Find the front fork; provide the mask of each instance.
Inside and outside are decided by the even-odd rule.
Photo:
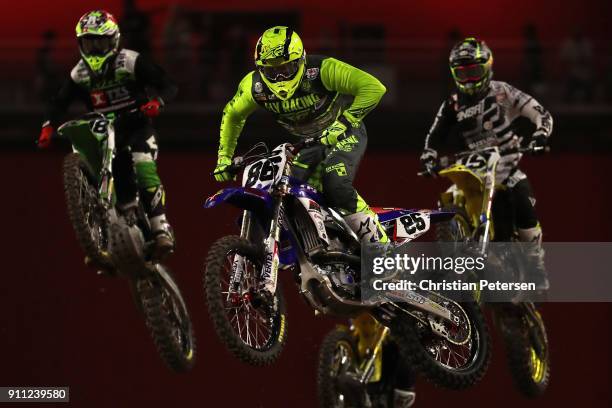
[[[232,273],[229,285],[229,295],[239,294],[240,286],[245,270],[245,258],[236,252],[232,265]],[[247,210],[244,210],[242,219],[240,237],[249,241],[250,236],[252,219],[251,212]]]
[[[480,218],[480,222],[484,231],[481,235],[480,242],[481,243],[480,252],[486,258],[488,244],[490,240],[490,233],[492,213],[492,205],[495,188],[496,167],[499,159],[499,155],[493,155],[488,162],[487,173],[485,180],[485,194],[483,195],[482,212]]]
[[[373,349],[369,357],[365,362],[360,380],[361,384],[367,384],[372,377],[375,371],[375,364],[378,359],[382,358],[381,356],[383,343],[388,336],[390,332],[389,328],[384,326],[383,325],[381,329],[377,324],[376,326],[378,329],[378,337],[376,341]]]
[[[261,288],[270,295],[274,295],[276,291],[279,265],[279,244],[281,228],[282,210],[282,197],[279,196],[275,204],[273,215],[270,226],[270,231],[268,236],[264,241],[264,262],[260,280]]]
[[[98,192],[100,198],[104,204],[110,208],[113,204],[114,190],[114,179],[112,171],[112,164],[115,153],[115,135],[113,126],[108,126],[107,131],[108,133],[106,139],[101,146],[103,155],[101,165],[100,182]]]
[[[275,205],[273,216],[271,221],[269,234],[264,240],[264,260],[259,281],[260,287],[254,289],[262,289],[270,295],[274,295],[276,291],[279,265],[279,244],[281,228],[282,210],[282,200],[280,196]],[[230,283],[230,292],[237,293],[240,287],[240,283],[244,274],[244,257],[237,253],[232,264],[232,275]],[[243,214],[240,237],[250,241],[252,225],[252,215],[250,211],[245,210]]]

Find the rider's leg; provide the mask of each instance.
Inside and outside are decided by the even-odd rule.
[[[118,207],[126,207],[135,203],[137,188],[131,154],[130,150],[127,148],[118,149],[112,164],[112,169],[114,176],[114,185],[117,195]]]
[[[291,170],[291,175],[296,178],[305,182],[309,182],[313,187],[322,191],[319,172],[319,165],[325,157],[326,151],[326,146],[318,145],[319,146],[314,146],[303,149],[294,160]]]
[[[416,374],[405,359],[401,355],[399,351],[399,346],[394,342],[387,342],[383,350],[383,368],[382,381],[388,383],[393,389],[391,397],[393,401],[389,401],[388,406],[394,408],[408,408],[413,406],[416,398],[415,386],[416,380]]]
[[[530,184],[526,177],[511,188],[513,198],[516,224],[520,241],[527,243],[526,250],[526,254],[528,258],[536,285],[539,290],[548,289],[549,285],[547,274],[544,261],[544,250],[542,246],[542,229],[538,220],[535,208],[535,199]]]
[[[514,229],[515,222],[514,218],[513,199],[511,192],[508,188],[505,187],[497,191],[496,191],[492,205],[492,211],[494,230],[494,234],[493,239],[498,242],[510,242],[512,238]]]
[[[323,192],[328,205],[341,211],[347,223],[356,233],[361,241],[376,242],[387,242],[388,238],[376,215],[359,195],[353,186],[353,182],[357,172],[358,166],[367,146],[367,136],[364,124],[357,128],[353,128],[352,135],[339,142],[323,160],[322,177]]]
[[[155,257],[162,258],[170,253],[174,250],[174,238],[171,227],[166,218],[165,195],[165,191],[158,174],[156,161],[158,152],[155,133],[150,128],[132,143],[132,157],[141,200],[149,218],[151,225],[152,232],[155,238]]]
[[[378,220],[377,214],[372,211],[368,205],[359,194],[355,190],[356,198],[356,205],[354,210],[349,210],[344,213],[343,211],[344,218],[347,223],[355,232],[361,241],[374,242],[388,242],[388,238],[384,229]],[[344,208],[348,207],[339,207]]]

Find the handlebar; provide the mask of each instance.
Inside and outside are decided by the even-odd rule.
[[[112,117],[113,122],[117,122],[130,117],[134,118],[141,119],[145,117],[144,113],[137,107],[135,107],[128,110],[117,112],[112,112],[106,113],[95,112],[102,116],[109,121]]]
[[[79,120],[90,120],[101,119],[110,120],[110,116],[114,116],[113,121],[114,122],[123,118],[131,116],[138,118],[145,117],[138,107],[135,107],[122,112],[113,112],[105,113],[94,111],[88,112],[75,119],[69,120],[57,127],[57,129],[53,129],[51,140],[66,140],[66,136],[63,136],[62,131],[66,126]],[[34,142],[38,149],[41,149],[38,139]]]
[[[111,118],[115,121],[119,119],[131,116],[143,117],[143,114],[137,106],[128,110],[116,112],[110,112],[106,113],[94,111],[84,114],[75,120],[81,119],[79,120],[96,119],[96,118],[103,119],[109,119]],[[65,123],[72,122],[69,121]]]
[[[462,157],[468,156],[472,154],[484,151],[492,148],[488,147],[483,149],[477,150],[460,152],[453,155],[440,157],[430,170],[420,171],[416,174],[419,176],[428,176],[435,175],[442,169],[449,166],[449,164]],[[534,146],[528,146],[522,147],[517,147],[499,150],[500,157],[518,153],[533,154],[550,151],[550,147]]]
[[[220,171],[210,173],[212,177],[213,176],[227,172],[234,175],[238,173],[242,168],[246,167],[246,164],[244,158],[240,156],[238,156],[233,159],[231,164],[224,168]]]
[[[105,113],[94,111],[86,113],[75,119],[70,120],[65,122],[61,125],[55,130],[54,137],[61,136],[60,132],[62,128],[71,123],[80,120],[91,120],[100,119],[111,120],[114,122],[121,120],[128,117],[142,118],[144,115],[137,106],[133,108],[120,112],[113,112]]]
[[[271,155],[267,146],[262,142],[257,144],[254,146],[242,156],[237,156],[232,159],[232,163],[220,171],[212,172],[210,176],[213,176],[227,172],[234,175],[236,174],[245,167],[255,161],[263,159]],[[321,140],[320,136],[315,138],[307,138],[293,144],[289,144],[287,149],[294,158],[302,149],[316,145]],[[261,147],[266,149],[265,153],[253,154],[251,153]]]
[[[224,168],[220,171],[212,172],[210,176],[218,175],[227,172],[234,175],[238,173],[243,168],[255,160],[260,160],[266,157],[270,152],[266,145],[262,142],[255,144],[244,156],[237,156],[233,159],[231,164]],[[289,144],[288,150],[294,158],[303,149],[316,145],[320,142],[323,136],[311,137],[305,138],[298,142],[293,144]],[[266,154],[248,155],[262,146],[266,149]],[[337,143],[347,138],[348,136],[346,132],[337,138]]]
[[[498,152],[501,156],[503,156],[520,153],[536,153],[541,151],[546,148],[539,146],[518,146],[516,147],[503,149],[499,149]],[[470,151],[465,151],[454,154],[456,155],[442,157],[440,160],[446,159],[450,161],[452,159],[457,159],[461,157],[468,156],[475,153],[483,152],[489,149],[493,149],[496,147],[489,147],[481,149]]]
[[[314,145],[318,144],[322,137],[317,137],[315,138],[308,138],[301,140],[301,141],[291,145],[291,151],[293,155],[297,155],[302,149],[314,146]],[[339,140],[341,140],[340,137]]]

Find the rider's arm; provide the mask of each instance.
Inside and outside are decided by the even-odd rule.
[[[327,58],[323,60],[320,73],[322,82],[326,89],[344,94],[352,95],[355,97],[352,104],[346,109],[345,114],[349,114],[348,118],[352,121],[359,122],[372,110],[376,107],[386,91],[385,86],[377,79],[373,76],[348,64],[333,58]]]
[[[224,156],[229,158],[233,157],[238,139],[248,116],[255,111],[258,106],[252,95],[251,89],[253,71],[242,79],[234,96],[227,104],[224,109],[220,129],[220,140],[218,152],[218,156]]]
[[[43,126],[51,125],[55,128],[60,123],[70,104],[81,96],[82,91],[78,85],[74,82],[72,78],[68,78],[62,85],[58,92],[48,103],[45,109],[44,120]]]
[[[435,150],[439,148],[442,141],[444,141],[450,132],[452,125],[454,124],[455,116],[452,110],[452,99],[450,100],[445,100],[440,107],[437,113],[433,123],[425,139],[425,144],[424,149],[431,149]]]
[[[139,54],[135,63],[134,71],[136,80],[154,88],[164,103],[169,102],[176,97],[178,91],[178,87],[165,71],[159,66],[147,58]]]
[[[535,125],[536,129],[533,136],[542,136],[547,138],[551,135],[553,128],[553,118],[549,112],[531,96],[515,88],[508,84],[504,84],[506,88],[506,94],[510,100],[513,108],[518,110],[519,114],[527,118]]]

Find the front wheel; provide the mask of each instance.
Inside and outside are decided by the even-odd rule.
[[[439,386],[456,390],[468,388],[478,382],[484,375],[487,369],[491,358],[490,337],[482,312],[476,303],[447,304],[453,315],[459,318],[457,324],[445,323],[438,323],[448,325],[444,330],[448,333],[446,337],[441,336],[423,323],[402,318],[395,326],[392,332],[396,338],[403,357],[419,372],[428,380]]]
[[[217,335],[225,344],[232,354],[245,363],[256,366],[264,366],[272,364],[278,359],[287,339],[287,321],[284,301],[280,284],[273,298],[269,300],[259,296],[259,276],[263,263],[263,252],[252,243],[238,236],[226,236],[216,241],[211,247],[208,253],[204,278],[204,287],[208,311]]]
[[[540,322],[531,322],[531,317],[519,311],[518,307],[514,306],[505,312],[501,319],[501,329],[506,347],[507,358],[510,371],[517,389],[525,396],[529,398],[535,398],[542,395],[547,389],[550,378],[550,361],[547,338],[543,321],[539,312],[534,308],[534,316]]]
[[[446,208],[441,208],[442,211],[451,212],[455,213],[454,217],[448,221],[437,223],[435,227],[435,232],[436,240],[442,242],[455,242],[459,243],[464,242],[471,237],[473,228],[470,222],[470,218],[467,213],[464,207],[452,205]]]
[[[342,375],[359,373],[359,355],[357,350],[356,339],[347,329],[341,328],[335,328],[324,337],[319,353],[319,360],[317,374],[317,385],[319,404],[321,408],[340,408],[349,407],[349,396],[345,395],[338,385],[338,378]]]
[[[91,171],[83,156],[77,153],[71,153],[64,158],[63,176],[65,196],[69,217],[79,243],[88,258],[97,266],[111,268],[112,264],[107,250],[109,242],[108,237],[108,225],[107,214],[101,206],[98,198],[96,177]]]
[[[185,372],[192,368],[195,362],[196,346],[191,321],[184,301],[176,285],[168,285],[161,276],[153,275],[146,278],[142,278],[137,281],[135,287],[144,315],[146,323],[151,332],[156,347],[160,356],[169,368],[177,372]],[[155,266],[159,268],[164,268],[160,265]]]

